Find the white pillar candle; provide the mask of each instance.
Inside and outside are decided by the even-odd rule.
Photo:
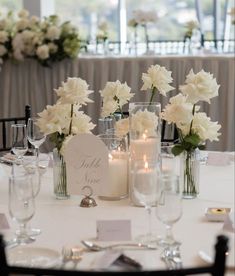
[[[153,138],[144,138],[144,137],[141,139],[132,139],[130,143],[130,146],[131,158],[134,160],[142,159],[143,155],[146,155],[146,158],[149,159],[157,159],[160,152],[160,139],[159,137]]]
[[[156,202],[157,194],[157,181],[158,176],[157,169],[155,166],[153,168],[149,168],[148,163],[149,162],[144,162],[144,167],[142,168],[137,168],[133,171],[134,173],[133,179],[134,183],[133,182],[134,188],[133,186],[134,194],[137,200],[142,204],[147,205],[151,205],[155,203]]]
[[[107,189],[104,194],[105,197],[113,198],[117,198],[117,199],[126,195],[127,195],[128,183],[128,154],[124,152],[113,152],[115,153],[109,155],[109,181]],[[120,157],[122,158],[117,158]]]

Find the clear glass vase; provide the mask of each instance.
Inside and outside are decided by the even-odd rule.
[[[129,104],[130,130],[130,168],[131,172],[130,177],[130,184],[129,188],[130,198],[132,203],[137,206],[143,206],[139,199],[135,196],[132,177],[134,169],[134,164],[139,161],[149,162],[150,159],[152,163],[158,163],[160,159],[160,155],[161,127],[161,122],[160,117],[161,107],[160,103],[154,103],[154,102],[150,104],[146,102],[135,102]]]
[[[54,189],[54,193],[57,199],[65,199],[69,198],[69,195],[67,189],[67,182],[66,169],[66,165],[64,159],[62,155],[57,152],[59,151],[55,148],[53,151],[53,175]]]
[[[182,194],[183,198],[190,199],[197,197],[199,193],[199,183],[200,169],[199,150],[194,150],[192,151],[186,151],[182,153],[181,158],[181,174]]]

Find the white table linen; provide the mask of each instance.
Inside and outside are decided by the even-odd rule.
[[[206,112],[211,117],[213,121],[217,121],[222,125],[220,141],[215,143],[208,143],[207,150],[218,150],[222,151],[227,150],[233,151],[235,149],[234,142],[234,119],[235,115],[234,108],[234,99],[235,89],[234,85],[235,65],[235,60],[233,55],[203,55],[199,56],[152,56],[130,57],[113,57],[91,56],[83,56],[73,60],[65,60],[59,63],[55,63],[49,68],[42,67],[37,61],[29,59],[17,64],[11,61],[4,62],[0,74],[0,117],[21,116],[24,114],[24,107],[27,103],[31,105],[33,114],[41,111],[49,104],[54,104],[57,98],[54,88],[58,88],[68,77],[79,77],[85,79],[91,87],[88,87],[96,92],[92,96],[94,103],[88,105],[83,109],[91,116],[94,123],[97,123],[100,114],[101,98],[100,100],[99,90],[103,89],[106,82],[119,80],[128,84],[136,94],[132,101],[149,101],[150,94],[139,90],[143,84],[141,78],[143,72],[146,72],[149,66],[154,64],[158,64],[165,67],[172,72],[173,80],[173,85],[177,90],[168,93],[168,97],[157,96],[156,100],[161,102],[163,108],[168,101],[169,98],[179,92],[178,87],[185,82],[185,78],[192,67],[196,73],[202,69],[213,74],[220,86],[219,92],[219,96],[211,100],[211,104],[203,103],[201,110]]]
[[[96,199],[99,206],[92,208],[80,208],[79,204],[81,200],[81,196],[73,196],[68,200],[56,200],[53,194],[52,173],[52,169],[49,168],[43,178],[40,195],[36,199],[36,213],[30,224],[35,227],[40,227],[42,230],[42,234],[36,237],[36,242],[29,246],[37,246],[50,248],[60,251],[64,245],[81,245],[80,241],[83,239],[87,240],[96,238],[96,221],[102,219],[127,219],[131,220],[133,239],[141,234],[146,233],[147,229],[147,214],[144,208],[136,207],[132,206],[128,199],[117,201],[103,201]],[[190,200],[183,200],[183,217],[174,225],[173,230],[176,239],[182,242],[182,256],[184,267],[200,265],[205,264],[198,255],[199,250],[209,250],[214,245],[215,241],[216,235],[221,232],[223,226],[223,222],[209,222],[204,215],[206,207],[223,207],[234,208],[234,162],[227,166],[215,166],[201,165],[200,182],[200,193],[198,198]],[[17,224],[13,222],[9,215],[8,208],[8,178],[5,176],[10,173],[10,167],[5,165],[0,164],[2,172],[0,179],[0,213],[5,213],[10,224],[11,228],[3,233],[8,237],[14,232]],[[125,251],[126,254],[138,260],[143,265],[145,269],[164,268],[164,265],[159,256],[161,249],[155,251],[145,250]],[[90,269],[103,252],[91,252],[85,254],[78,266],[81,269]],[[152,221],[153,223],[153,232],[157,235],[161,235],[165,233],[164,225],[156,219],[154,208],[153,209]],[[229,270],[228,273],[232,275],[235,270]]]

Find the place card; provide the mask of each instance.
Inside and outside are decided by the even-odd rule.
[[[131,221],[129,220],[98,220],[97,223],[97,239],[101,241],[120,241],[131,240]]]
[[[207,165],[218,166],[226,166],[230,164],[230,159],[231,159],[229,154],[225,153],[215,152],[210,152],[209,154],[208,152]]]
[[[100,139],[92,134],[80,134],[71,138],[67,144],[64,156],[65,157],[67,178],[68,189],[68,193],[72,195],[75,194],[79,195],[84,194],[82,190],[85,186],[89,186],[92,190],[94,195],[102,195],[103,191],[107,188],[108,178],[108,149]]]
[[[1,213],[0,214],[0,230],[9,229],[10,228],[5,214]]]

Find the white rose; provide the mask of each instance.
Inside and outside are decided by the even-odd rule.
[[[0,57],[4,56],[7,52],[7,50],[5,46],[0,44]]]
[[[42,112],[38,114],[40,118],[38,119],[37,123],[41,131],[47,135],[50,134],[57,132],[60,134],[64,133],[64,134],[68,135],[69,131],[70,120],[71,114],[70,115],[71,110],[71,106],[69,105],[64,105],[56,104],[52,106],[48,105]]]
[[[8,41],[8,33],[5,31],[0,31],[0,43],[4,43]]]
[[[20,50],[15,50],[14,52],[13,50],[13,55],[14,59],[21,61],[25,60],[24,59],[24,56]]]
[[[32,16],[30,19],[30,25],[34,25],[38,23],[40,21],[39,17],[35,16]]]
[[[22,38],[24,42],[31,42],[33,37],[34,37],[34,32],[33,32],[29,30],[24,30],[22,33]]]
[[[61,32],[61,31],[58,27],[54,26],[50,26],[47,31],[46,35],[46,39],[47,37],[50,41],[51,40],[59,39]]]
[[[191,103],[187,102],[187,96],[181,95],[183,94],[179,94],[175,96],[170,98],[170,103],[166,105],[166,106],[161,114],[162,119],[166,120],[169,123],[174,123],[176,124],[178,128],[182,129],[185,125],[189,125],[191,123],[193,116],[192,114],[193,106]]]
[[[118,103],[114,100],[109,100],[107,101],[103,101],[103,104],[101,112],[101,117],[104,118],[111,115],[112,114],[118,109]]]
[[[82,111],[77,111],[76,113],[75,111],[75,116],[73,117],[72,124],[72,134],[74,134],[91,133],[91,131],[95,126],[96,125],[91,122],[91,118]]]
[[[93,91],[92,90],[88,90],[88,85],[86,81],[81,79],[82,78],[68,78],[67,82],[62,82],[62,86],[55,90],[57,94],[60,98],[57,103],[64,104],[73,104],[86,105],[86,103],[93,102],[92,100],[88,98],[89,94],[93,93]]]
[[[58,46],[56,44],[52,43],[48,43],[49,51],[52,53],[56,53],[58,50]]]
[[[147,111],[147,109],[143,111],[140,110],[136,112],[136,113],[132,115],[131,120],[130,127],[131,131],[137,132],[140,134],[148,133],[146,134],[149,136],[154,136],[156,135],[156,131],[158,124],[158,117],[155,113]]]
[[[48,46],[44,44],[44,45],[39,46],[36,51],[37,56],[41,59],[43,60],[48,58],[49,56],[49,48]]]
[[[43,33],[39,32],[40,33],[35,33],[35,34],[32,40],[32,44],[34,45],[38,45],[42,44],[44,37]]]
[[[218,136],[221,134],[217,132],[220,130],[221,126],[216,122],[212,122],[209,116],[208,118],[205,112],[199,112],[194,115],[192,126],[192,131],[197,134],[198,134],[201,140],[204,141],[208,139],[211,141],[218,141]]]
[[[119,108],[121,108],[125,104],[132,98],[134,94],[130,92],[131,88],[125,83],[123,84],[118,80],[115,82],[107,82],[103,90],[100,91],[101,96],[103,99],[103,105],[101,113],[102,113],[104,117],[108,116],[114,112]]]
[[[33,44],[29,43],[25,45],[24,49],[24,53],[29,56],[31,56],[35,55],[35,48]]]
[[[129,131],[129,118],[125,118],[125,119],[118,120],[115,125],[116,132],[115,132],[118,137],[121,137],[126,135]]]
[[[60,150],[60,154],[63,155],[65,154],[65,151],[68,144],[71,139],[74,135],[68,135],[64,140],[62,144],[62,146]]]
[[[126,83],[126,82],[123,84],[119,83],[121,82],[119,81],[116,82],[117,86],[116,89],[116,93],[115,95],[118,99],[119,105],[121,108],[124,104],[129,103],[127,102],[131,100],[130,99],[135,95],[132,93],[130,93],[131,89]]]
[[[183,94],[188,95],[188,101],[194,104],[201,100],[210,103],[210,99],[216,96],[218,96],[218,92],[219,86],[217,83],[215,77],[213,80],[213,75],[202,70],[198,73],[194,75],[192,68],[186,78],[185,85],[180,85],[180,90]]]
[[[7,25],[7,21],[5,19],[1,19],[0,22],[0,30],[4,30],[5,29]]]
[[[21,18],[27,18],[29,15],[29,13],[26,9],[22,9],[22,10],[18,12],[18,16]]]
[[[12,45],[14,50],[15,51],[19,52],[24,50],[24,44],[22,36],[22,33],[17,33],[14,37],[12,41]]]
[[[166,70],[166,68],[158,65],[151,65],[147,72],[142,74],[142,79],[144,83],[144,84],[141,89],[142,90],[152,89],[154,86],[162,95],[166,96],[166,93],[175,88],[169,85],[173,80],[171,76],[171,71]]]
[[[29,28],[29,20],[24,18],[23,18],[17,22],[16,25],[16,29],[19,31],[26,29],[28,26]]]

